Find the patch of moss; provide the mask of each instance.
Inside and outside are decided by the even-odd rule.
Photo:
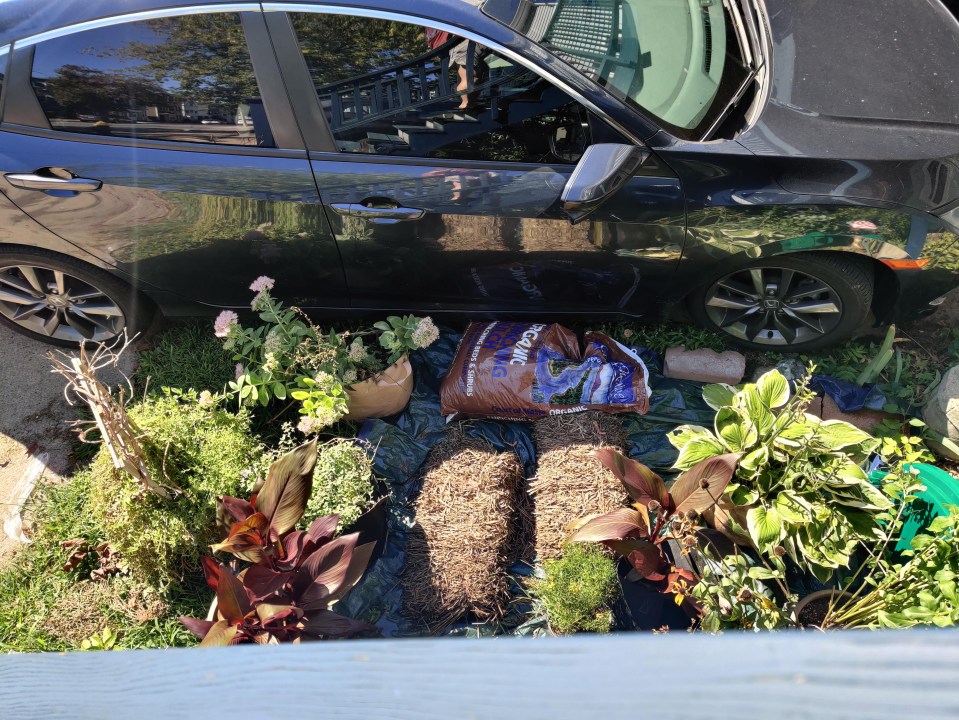
[[[535,582],[532,589],[534,596],[539,598],[546,610],[550,625],[555,632],[563,634],[578,632],[608,632],[611,628],[613,620],[611,608],[619,593],[615,561],[596,546],[576,544],[566,546],[562,558],[547,560],[544,564],[545,578]]]

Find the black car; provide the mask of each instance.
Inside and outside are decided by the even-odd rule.
[[[544,316],[640,315],[684,300],[695,319],[752,347],[812,348],[842,339],[872,314],[879,323],[931,311],[959,281],[959,23],[939,0],[415,0],[183,4],[183,0],[60,0],[56,3],[8,0],[0,8],[0,320],[28,334],[59,344],[106,339],[147,325],[156,310],[173,317],[247,305],[253,278],[271,276],[277,296],[304,309]]]

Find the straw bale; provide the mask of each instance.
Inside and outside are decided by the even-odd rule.
[[[514,452],[497,452],[486,440],[468,437],[461,426],[456,426],[428,457],[422,488],[414,504],[415,524],[409,534],[406,563],[403,574],[403,615],[435,633],[467,615],[483,620],[497,620],[506,613],[509,599],[507,568],[521,539],[522,512],[519,500],[525,491],[522,467]]]
[[[536,534],[536,554],[540,561],[561,556],[562,545],[569,534],[567,528],[572,521],[590,514],[605,513],[629,504],[629,499],[620,481],[593,457],[593,450],[602,447],[612,447],[621,451],[625,450],[626,436],[620,420],[613,415],[591,412],[552,416],[535,421],[533,430],[537,453],[537,473],[530,483],[530,492],[533,497]]]

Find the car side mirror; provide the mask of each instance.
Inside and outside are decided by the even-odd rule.
[[[583,220],[621,187],[643,163],[649,157],[649,152],[642,147],[624,144],[600,143],[588,147],[577,164],[567,182],[560,197],[562,208],[572,225]]]

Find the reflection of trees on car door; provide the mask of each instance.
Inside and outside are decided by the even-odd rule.
[[[369,306],[412,304],[438,308],[473,307],[572,310],[600,307],[627,310],[635,300],[641,274],[668,272],[678,259],[683,230],[683,213],[677,178],[653,163],[619,193],[629,203],[611,202],[585,223],[571,228],[559,208],[559,197],[577,161],[590,142],[620,142],[619,136],[551,83],[505,57],[469,42],[470,62],[477,64],[470,108],[462,109],[452,52],[463,42],[457,37],[429,49],[421,26],[376,19],[297,13],[291,19],[338,153],[312,153],[312,166],[340,246],[354,304]],[[348,40],[341,43],[348,61],[339,64],[326,48],[329,35],[347,35],[378,39],[363,46]]]

